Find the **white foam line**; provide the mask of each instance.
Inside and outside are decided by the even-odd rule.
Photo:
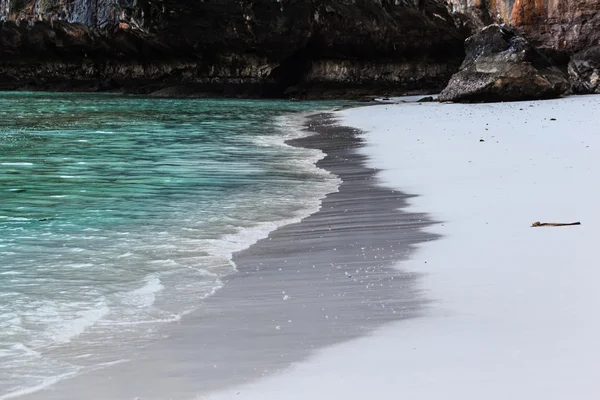
[[[126,293],[122,294],[122,302],[127,305],[142,308],[147,308],[153,305],[156,298],[156,294],[164,289],[162,282],[157,274],[151,274],[144,279],[145,283],[144,286]]]
[[[19,389],[10,393],[0,396],[0,400],[6,400],[16,398],[37,392],[38,391],[45,389],[63,380],[72,378],[79,374],[84,373],[84,369],[80,367],[75,371],[47,378],[40,384],[25,388]],[[105,362],[97,364],[89,368],[89,372],[99,370],[131,361],[130,359],[120,359],[118,360]]]
[[[16,398],[42,390],[57,383],[58,382],[65,379],[68,379],[76,375],[80,370],[68,373],[47,378],[40,384],[25,388],[20,389],[0,396],[0,400],[6,400]]]
[[[5,166],[32,166],[35,164],[28,162],[2,162],[0,165]]]
[[[293,217],[276,221],[265,222],[252,227],[241,228],[237,233],[226,235],[212,243],[218,248],[221,242],[224,248],[220,251],[214,249],[209,253],[226,259],[233,268],[237,270],[236,266],[232,259],[234,253],[248,248],[260,240],[266,238],[273,231],[287,225],[300,222],[305,218],[319,211],[323,200],[328,194],[338,191],[341,182],[339,178],[328,171],[316,166],[316,163],[326,156],[325,152],[315,149],[302,148],[307,154],[308,161],[298,165],[318,175],[329,177],[328,181],[322,183],[321,191],[316,193],[314,199],[302,210],[297,212]],[[298,115],[293,114],[281,116],[275,121],[281,134],[274,136],[261,136],[256,138],[257,143],[265,146],[276,147],[294,147],[287,144],[286,141],[309,136],[313,134],[303,129],[308,117],[317,113],[307,113]]]

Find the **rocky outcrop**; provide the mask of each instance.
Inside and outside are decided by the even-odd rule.
[[[577,94],[588,94],[592,93],[596,94],[600,94],[600,46],[594,46],[572,56],[568,67],[569,79],[571,83],[572,91]]]
[[[590,48],[600,45],[600,0],[449,0],[453,16],[474,32],[485,25],[493,23],[506,24],[517,29],[526,36],[528,40],[565,72],[569,71],[573,93],[595,93],[595,89],[593,67],[593,51],[587,52]]]
[[[0,26],[0,89],[119,90],[169,96],[225,95],[236,96],[350,97],[376,93],[386,95],[400,94],[412,91],[429,92],[441,89],[460,64],[464,54],[462,47],[466,32],[458,27],[441,0],[233,0],[208,1],[188,0],[14,0],[0,0],[0,16],[4,21]]]
[[[468,15],[469,19],[473,24],[486,25],[492,23],[504,23],[520,29],[532,43],[550,56],[554,56],[557,61],[567,63],[569,55],[600,43],[600,0],[449,0],[454,12]]]
[[[448,85],[439,96],[439,101],[471,102],[490,101],[507,101],[555,98],[568,91],[568,82],[562,72],[540,53],[522,36],[518,34],[513,30],[496,25],[490,25],[466,40],[465,45],[466,57],[458,72],[451,79]]]

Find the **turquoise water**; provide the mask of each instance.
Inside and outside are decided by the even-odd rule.
[[[301,112],[333,107],[333,103],[266,101],[149,99],[106,94],[0,93],[0,400],[98,366],[123,360],[128,351],[165,335],[165,325],[202,306],[202,300],[223,286],[223,277],[236,272],[230,256],[277,228],[318,210],[320,198],[337,188],[338,179],[313,165],[323,155],[318,151],[287,146],[283,140],[302,135],[296,127]]]

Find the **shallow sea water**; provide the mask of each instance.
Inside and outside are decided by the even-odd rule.
[[[316,211],[324,194],[337,190],[338,179],[313,164],[324,155],[320,151],[287,146],[285,140],[303,135],[290,122],[304,112],[334,107],[335,103],[267,101],[150,99],[109,94],[0,93],[0,399],[11,398],[89,369],[117,363],[135,355],[135,349],[166,335],[163,326],[202,306],[202,301],[222,286],[224,277],[235,272],[232,254],[251,245],[277,227],[295,221]]]

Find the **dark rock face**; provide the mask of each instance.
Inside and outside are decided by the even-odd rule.
[[[595,46],[578,53],[572,56],[568,67],[569,77],[571,84],[572,92],[579,94],[600,94],[600,46]]]
[[[595,84],[585,83],[588,68],[582,60],[583,54],[575,55],[600,44],[600,0],[449,0],[453,16],[475,32],[482,24],[505,23],[517,29],[524,34],[527,38],[540,52],[548,57],[565,73],[569,70],[569,78],[572,82],[572,91],[578,93],[594,93]]]
[[[532,43],[543,51],[555,56],[559,61],[564,60],[568,61],[568,56],[600,43],[600,0],[449,0],[453,9],[459,13],[468,15],[470,19],[484,24],[497,23],[505,23],[517,28],[523,32]]]
[[[568,90],[568,82],[562,72],[532,46],[525,38],[514,31],[497,25],[490,25],[466,40],[465,45],[466,57],[458,72],[451,79],[448,85],[439,96],[439,101],[471,102],[506,101],[555,98],[560,96]]]
[[[231,96],[354,97],[367,94],[394,95],[412,91],[429,92],[441,89],[456,70],[464,54],[461,46],[467,33],[458,27],[441,0],[204,0],[95,0],[0,0],[0,72],[0,89],[57,90],[119,90],[168,96],[224,95]]]

